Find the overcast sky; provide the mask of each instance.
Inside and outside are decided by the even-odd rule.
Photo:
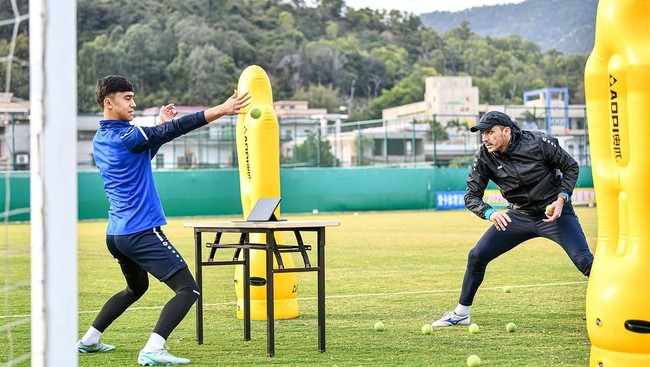
[[[348,7],[361,8],[367,7],[375,9],[396,9],[413,13],[418,15],[425,13],[436,11],[457,11],[473,7],[488,5],[493,5],[511,3],[519,3],[525,0],[345,0]]]

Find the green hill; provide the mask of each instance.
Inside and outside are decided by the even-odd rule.
[[[543,51],[555,49],[565,54],[586,54],[592,51],[594,40],[594,34],[596,13],[598,0],[528,0],[521,3],[515,4],[476,7],[457,12],[444,12],[438,11],[421,15],[421,20],[424,26],[431,28],[442,34],[451,29],[457,27],[464,21],[470,22],[470,28],[476,33],[485,37],[491,37],[504,38],[516,33],[523,39],[529,40],[539,45]]]

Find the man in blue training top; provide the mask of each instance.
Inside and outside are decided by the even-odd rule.
[[[458,304],[454,310],[448,312],[431,324],[435,327],[441,327],[470,324],[470,310],[475,296],[484,278],[488,263],[527,240],[538,237],[547,238],[557,243],[563,248],[579,271],[586,276],[590,274],[593,258],[580,224],[571,204],[570,198],[579,175],[579,164],[559,145],[558,140],[541,132],[521,130],[516,122],[503,112],[491,111],[482,116],[478,124],[470,128],[472,132],[480,132],[483,144],[476,153],[468,179],[465,200],[466,207],[479,217],[493,223],[469,253]],[[502,195],[508,202],[508,211],[497,211],[483,200],[484,192],[490,180],[498,186]]]
[[[173,356],[166,351],[164,342],[185,316],[198,297],[199,289],[183,258],[166,237],[161,228],[167,223],[153,179],[151,160],[163,144],[226,115],[242,114],[249,103],[249,93],[238,95],[237,91],[223,103],[200,112],[176,118],[178,112],[173,104],[162,106],[160,113],[160,124],[153,127],[143,127],[131,125],[136,105],[132,83],[122,76],[110,75],[99,80],[96,87],[96,98],[103,110],[103,119],[93,141],[93,152],[95,161],[104,182],[104,187],[109,203],[109,218],[106,233],[106,242],[109,251],[118,262],[126,282],[126,288],[113,296],[107,301],[86,333],[77,344],[79,353],[109,352],[116,348],[100,341],[100,336],[123,312],[147,291],[149,283],[148,272],[176,293],[163,308],[153,332],[138,357],[138,363],[144,366],[188,364],[191,360]]]

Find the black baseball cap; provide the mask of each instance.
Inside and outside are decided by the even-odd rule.
[[[515,124],[510,117],[506,114],[502,112],[498,111],[490,111],[483,115],[480,119],[478,123],[470,128],[471,132],[483,131],[491,129],[494,125],[499,125],[511,127]]]

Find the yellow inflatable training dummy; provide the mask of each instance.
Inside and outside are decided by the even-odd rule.
[[[241,198],[244,217],[248,215],[259,197],[280,197],[279,138],[279,127],[273,104],[271,84],[265,71],[259,66],[253,65],[246,68],[239,77],[238,93],[251,92],[251,102],[247,113],[238,116],[236,128],[236,137],[239,167]],[[274,300],[275,320],[298,317],[297,292],[297,273],[281,273],[274,275]],[[261,284],[252,282],[251,293],[251,320],[266,320],[266,281]],[[251,279],[266,279],[265,252],[261,250],[250,250],[250,263]],[[235,272],[237,300],[237,317],[243,319],[243,266],[237,266]],[[286,268],[295,266],[290,254],[282,253],[281,258]],[[264,234],[251,234],[249,239],[250,243],[265,243]],[[254,119],[250,112],[254,109],[259,109],[262,114]],[[276,234],[276,243],[284,243],[280,234]],[[280,218],[279,207],[275,213],[276,218]],[[274,258],[274,267],[277,268],[277,263]]]
[[[592,166],[598,213],[598,241],[587,291],[587,327],[591,343],[590,367],[650,367],[650,226],[647,218],[650,207],[650,48],[650,0],[600,0],[597,13],[595,46],[587,62],[585,73],[585,83]]]

